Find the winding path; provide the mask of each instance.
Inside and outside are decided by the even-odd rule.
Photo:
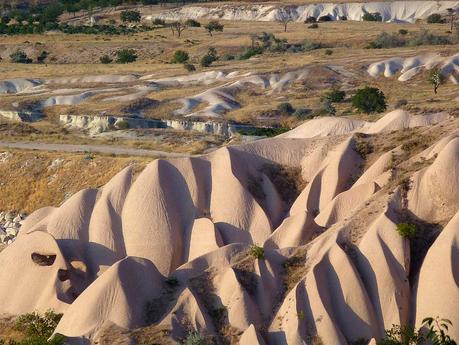
[[[72,152],[85,152],[109,154],[133,156],[167,157],[181,157],[188,156],[188,154],[182,153],[177,153],[154,150],[139,149],[122,147],[121,146],[101,145],[85,145],[63,144],[42,143],[36,142],[12,142],[0,141],[0,148],[20,149],[29,150],[49,151]]]

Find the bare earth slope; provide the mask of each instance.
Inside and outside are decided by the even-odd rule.
[[[419,324],[424,317],[440,315],[453,321],[450,335],[459,339],[459,310],[453,302],[458,296],[459,143],[458,120],[443,114],[421,118],[396,110],[374,123],[353,123],[341,118],[313,120],[282,136],[239,146],[224,147],[206,155],[154,160],[134,181],[130,167],[120,172],[103,188],[82,190],[58,207],[39,209],[27,218],[16,241],[0,253],[0,290],[9,292],[8,298],[0,299],[0,314],[12,316],[35,310],[42,311],[52,308],[65,314],[55,332],[67,336],[73,344],[108,343],[112,334],[123,334],[123,338],[136,338],[139,343],[179,344],[193,330],[222,344],[341,344],[368,343],[373,339],[379,340],[385,330],[395,324]],[[411,239],[399,235],[395,228],[401,223],[415,224],[418,233]]]

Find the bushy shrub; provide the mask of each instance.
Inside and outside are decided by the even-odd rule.
[[[400,236],[410,238],[415,237],[416,235],[417,230],[416,225],[408,223],[402,223],[398,224],[396,229]]]
[[[263,248],[256,245],[252,245],[249,250],[249,255],[257,259],[264,259],[264,250]]]
[[[136,10],[125,10],[120,13],[120,19],[124,22],[140,22],[141,18],[140,12]]]
[[[189,58],[189,54],[186,52],[182,50],[176,50],[171,60],[171,63],[177,64],[178,63],[183,63],[181,64],[188,62]]]
[[[26,53],[25,52],[21,50],[18,50],[11,54],[10,55],[10,59],[12,63],[20,63],[27,64],[32,63],[32,59],[28,57]]]
[[[249,136],[258,136],[273,137],[281,134],[286,132],[290,130],[290,128],[286,127],[255,127],[257,128],[243,129],[238,130],[238,133],[242,135]]]
[[[123,64],[131,63],[136,61],[137,59],[136,51],[133,49],[121,49],[116,52],[117,57],[116,62],[116,63]]]
[[[323,48],[324,48],[328,47],[320,42],[314,42],[307,40],[305,40],[303,44],[303,50],[306,51],[310,51]]]
[[[296,117],[296,118],[300,120],[304,120],[312,117],[312,111],[306,108],[297,108],[293,113],[292,115]]]
[[[226,61],[230,61],[235,60],[235,56],[230,54],[226,54],[222,56],[221,59],[221,60]]]
[[[456,341],[452,339],[448,333],[449,329],[452,325],[451,321],[447,319],[442,319],[429,317],[422,320],[421,327],[417,330],[411,326],[407,325],[393,325],[392,329],[385,330],[385,335],[376,343],[379,345],[407,345],[411,344],[422,345],[432,344],[439,345],[457,345]]]
[[[42,51],[37,57],[37,63],[43,63],[46,58],[48,57],[49,53],[46,51]]]
[[[185,25],[187,25],[189,27],[201,27],[201,23],[193,19],[189,19],[185,21]]]
[[[405,29],[401,29],[397,32],[401,35],[407,35],[408,34],[408,30]]]
[[[380,13],[379,12],[371,13],[367,12],[362,16],[362,20],[364,21],[381,22],[382,22],[382,17]]]
[[[121,120],[119,121],[115,124],[115,127],[120,130],[125,130],[129,128],[129,123],[125,120]]]
[[[430,15],[426,18],[427,23],[445,23],[446,21],[442,16],[441,14],[435,13]]]
[[[277,107],[277,109],[280,113],[289,115],[293,113],[295,110],[293,106],[290,103],[286,102],[282,102],[284,103],[280,103]]]
[[[399,101],[398,99],[394,106],[396,109],[401,108],[407,105],[408,103],[409,102],[405,99],[400,99]]]
[[[313,16],[309,16],[309,18],[308,16],[304,22],[306,24],[315,23],[317,20],[317,18]]]
[[[207,345],[207,343],[204,337],[202,337],[199,333],[195,332],[189,332],[183,344],[186,345]]]
[[[316,110],[315,114],[316,116],[327,115],[332,115],[332,116],[336,115],[336,108],[335,108],[330,100],[326,98],[323,98],[321,102],[320,108]]]
[[[323,16],[322,16],[318,18],[318,22],[328,22],[333,21],[333,18],[331,16],[327,15]]]
[[[152,24],[156,26],[165,26],[166,24],[165,20],[159,18],[155,18],[152,20]]]
[[[333,50],[331,49],[326,49],[325,51],[325,55],[329,56],[333,54]]]
[[[452,44],[452,42],[449,37],[445,36],[438,35],[431,33],[426,30],[422,30],[410,40],[409,39],[408,44],[411,46],[430,45],[445,45]]]
[[[346,94],[345,91],[340,90],[336,88],[334,88],[326,93],[324,98],[328,99],[332,102],[342,102],[345,98]]]
[[[274,34],[270,33],[263,32],[261,35],[257,36],[254,37],[255,41],[261,45],[262,49],[267,51],[274,52],[284,52],[288,50],[291,46],[286,39],[281,39],[277,38]]]
[[[384,93],[380,90],[376,88],[370,87],[365,87],[365,88],[357,90],[356,94],[352,98],[352,104],[358,111],[366,113],[377,113],[385,111],[387,107],[386,100]]]
[[[385,33],[387,32],[382,32],[377,36],[375,40],[368,45],[368,48],[375,49],[389,48],[400,47],[405,45],[405,41],[393,34]]]
[[[201,66],[203,67],[207,67],[211,66],[213,62],[217,61],[219,58],[217,52],[215,48],[211,47],[206,54],[206,55],[203,56],[201,60]]]
[[[57,314],[50,310],[41,315],[36,312],[31,313],[22,315],[17,318],[15,328],[30,337],[44,337],[45,339],[49,338],[53,334],[56,327],[62,317],[62,314]]]
[[[249,59],[254,56],[259,55],[263,53],[263,49],[260,47],[248,47],[250,48],[246,48],[244,52],[239,56],[239,60],[245,60]]]
[[[184,63],[183,65],[185,69],[189,72],[193,72],[196,71],[196,67],[192,64],[188,63]]]
[[[102,64],[109,64],[113,62],[113,60],[109,55],[105,54],[106,55],[101,56],[99,59]]]

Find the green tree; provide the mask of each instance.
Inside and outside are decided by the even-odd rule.
[[[365,88],[357,90],[356,94],[352,98],[352,104],[358,111],[366,113],[379,113],[385,111],[387,108],[386,99],[384,93],[380,90],[376,88],[370,87],[365,87]]]
[[[213,20],[214,21],[211,21],[207,24],[204,26],[205,30],[209,33],[210,36],[213,36],[212,32],[222,32],[225,26],[217,21]]]
[[[434,93],[437,94],[439,86],[444,83],[446,78],[445,77],[442,72],[438,67],[435,67],[428,72],[427,81],[432,85],[434,89]]]
[[[116,54],[117,56],[116,63],[124,64],[131,63],[137,60],[137,58],[136,51],[133,49],[120,49],[122,50],[118,50]]]

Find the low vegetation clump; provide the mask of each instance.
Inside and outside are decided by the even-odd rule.
[[[380,13],[379,12],[371,13],[367,12],[362,16],[362,20],[365,21],[378,22],[382,22],[382,17]]]
[[[189,27],[201,27],[201,23],[193,19],[189,19],[185,21],[185,25],[187,25]]]
[[[208,344],[205,338],[201,336],[198,332],[189,332],[183,344],[186,345],[206,345]]]
[[[113,62],[113,60],[109,55],[105,54],[106,55],[101,56],[99,60],[100,60],[100,63],[105,64],[109,64]]]
[[[176,50],[171,60],[171,63],[176,64],[183,64],[189,61],[189,54],[186,52],[182,50]]]
[[[259,55],[263,53],[263,49],[260,47],[248,47],[250,48],[246,48],[244,52],[239,56],[239,60],[247,60],[254,56]]]
[[[174,277],[170,277],[166,280],[166,284],[170,287],[174,288],[178,286],[179,285],[179,281]]]
[[[249,250],[249,255],[257,259],[264,259],[264,250],[263,248],[256,245],[252,245]]]
[[[156,26],[165,26],[166,24],[165,20],[159,18],[155,18],[152,20],[152,24]]]
[[[333,21],[333,18],[332,17],[328,15],[324,15],[324,16],[319,17],[317,21],[320,22],[328,22]]]
[[[304,22],[306,24],[316,23],[317,22],[317,18],[313,16],[309,16],[309,18],[308,16]]]
[[[138,56],[137,55],[135,50],[133,49],[121,49],[116,52],[117,60],[116,58],[116,63],[123,64],[131,63],[136,61]]]
[[[426,30],[421,30],[420,32],[413,34],[408,37],[408,31],[402,29],[396,34],[394,33],[392,34],[385,32],[380,33],[376,38],[376,39],[368,44],[367,48],[372,49],[383,49],[410,46],[433,45],[449,45],[455,43],[458,39],[454,39],[447,36],[437,35]]]
[[[336,109],[333,105],[331,100],[327,98],[322,98],[318,108],[315,110],[314,115],[317,116],[321,116],[328,115],[332,116],[336,115]]]
[[[401,47],[406,45],[406,42],[396,34],[391,34],[384,32],[383,32],[378,35],[374,41],[370,42],[367,48],[376,49],[380,49],[384,48],[384,49],[397,47]]]
[[[258,136],[273,137],[281,134],[286,132],[290,130],[290,128],[284,127],[255,127],[257,128],[244,129],[240,129],[238,132],[239,134],[247,136]]]
[[[320,42],[314,42],[309,40],[305,40],[303,43],[303,51],[310,51],[324,48],[328,48],[328,46]]]
[[[289,115],[295,112],[295,109],[290,103],[286,102],[282,102],[284,103],[280,103],[277,107],[277,110],[281,113],[285,115]]]
[[[334,88],[326,93],[324,97],[332,102],[337,103],[344,101],[346,95],[345,91],[340,90],[336,88]]]
[[[416,225],[409,223],[401,223],[399,224],[398,224],[396,229],[400,236],[404,237],[405,238],[412,238],[416,236],[417,230]]]
[[[458,345],[448,334],[449,327],[453,325],[450,320],[429,317],[424,319],[419,330],[417,330],[411,326],[407,325],[395,325],[390,329],[385,331],[385,336],[376,344],[381,345],[409,345],[413,344],[418,345],[426,345],[430,344],[439,345]]]
[[[60,335],[55,335],[52,340],[47,340],[53,335],[58,323],[62,317],[62,314],[57,314],[52,311],[47,311],[42,315],[35,312],[19,316],[14,327],[16,331],[20,332],[23,336],[23,339],[19,341],[12,339],[0,339],[0,345],[63,345],[66,338]]]
[[[435,13],[430,15],[426,18],[427,23],[433,24],[434,23],[445,23],[446,21],[442,16],[441,14]]]
[[[28,57],[26,53],[25,52],[21,50],[18,50],[16,51],[10,55],[10,59],[12,63],[20,63],[27,64],[32,63],[32,59]]]
[[[312,114],[311,110],[306,108],[296,108],[292,115],[298,119],[299,120],[303,120],[308,119],[313,117]]]
[[[426,30],[422,30],[410,40],[408,41],[408,45],[410,46],[433,45],[447,45],[455,43],[448,37],[434,34]]]
[[[183,65],[185,69],[189,72],[193,72],[197,70],[196,69],[195,65],[192,64],[187,62],[188,63],[184,63]]]
[[[207,67],[211,66],[214,62],[218,60],[219,58],[217,51],[215,48],[211,47],[206,54],[202,57],[201,62],[201,66],[203,67]]]
[[[118,130],[125,130],[130,128],[129,123],[125,120],[120,120],[122,121],[118,121],[115,126]]]
[[[8,24],[0,23],[0,34],[12,36],[16,35],[37,34],[42,34],[48,31],[56,30],[66,34],[77,34],[100,35],[125,35],[149,31],[153,29],[152,27],[141,25],[137,25],[132,27],[128,27],[124,25],[100,25],[96,24],[91,26],[87,25],[70,25],[66,23],[58,24],[60,23],[52,23],[48,22],[44,23],[34,22],[28,23],[18,22],[20,23]]]
[[[375,113],[379,113],[385,111],[387,107],[386,100],[384,93],[380,90],[376,88],[370,87],[365,87],[365,88],[357,90],[356,94],[352,98],[352,104],[359,112],[368,113],[366,114]]]
[[[124,10],[126,11],[122,11],[120,15],[120,18],[122,22],[140,22],[141,18],[141,15],[139,11],[135,10]]]

